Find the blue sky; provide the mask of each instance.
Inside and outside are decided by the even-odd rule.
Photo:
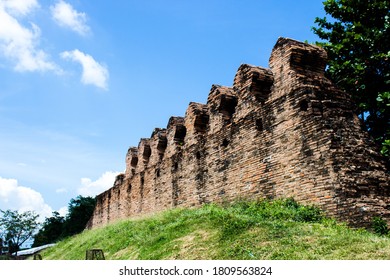
[[[324,15],[322,0],[280,0],[276,1],[248,0],[199,0],[195,1],[163,0],[111,0],[0,0],[0,209],[34,210],[45,217],[55,210],[63,213],[70,199],[80,195],[95,195],[110,187],[116,174],[125,170],[125,155],[129,146],[137,146],[140,138],[149,136],[155,127],[166,127],[169,116],[183,116],[190,101],[205,103],[212,84],[231,86],[236,71],[242,62],[268,68],[268,61],[272,48],[280,36],[313,42],[318,39],[311,31],[315,17]]]

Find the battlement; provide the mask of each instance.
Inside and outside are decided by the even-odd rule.
[[[374,150],[371,140],[361,128],[360,122],[353,110],[354,106],[348,94],[336,88],[324,75],[327,54],[322,48],[285,38],[279,38],[270,56],[269,69],[244,64],[239,67],[233,81],[233,87],[213,85],[210,90],[206,104],[190,102],[184,117],[170,117],[166,128],[154,128],[150,138],[142,138],[137,147],[130,147],[126,156],[126,172],[117,177],[113,187],[97,196],[97,205],[87,227],[97,227],[119,219],[151,213],[174,207],[192,207],[211,202],[231,201],[238,198],[264,198],[293,197],[301,203],[318,205],[330,215],[355,225],[367,225],[373,216],[381,216],[390,222],[390,203],[389,177],[380,154]]]

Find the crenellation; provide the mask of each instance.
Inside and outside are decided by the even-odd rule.
[[[273,74],[269,69],[253,66],[247,64],[243,64],[238,68],[233,84],[233,88],[236,92],[240,94],[240,101],[246,100],[252,98],[247,95],[252,95],[256,100],[262,104],[266,101],[269,96],[271,92],[274,81]]]
[[[237,98],[233,88],[229,87],[221,86],[217,85],[213,85],[210,91],[208,98],[207,103],[212,113],[218,113],[222,114],[224,122],[229,122],[231,119],[235,111],[235,107],[237,104]]]
[[[190,131],[193,127],[193,133],[204,133],[207,131],[209,124],[209,110],[207,105],[193,102],[191,102],[186,112],[185,119],[185,125],[187,129],[187,131]]]
[[[160,163],[162,160],[164,156],[167,145],[166,129],[155,128],[151,136],[150,141],[151,155],[149,160],[151,165],[153,166]]]
[[[185,120],[183,117],[170,117],[170,118],[167,125],[166,133],[167,143],[167,147],[165,153],[167,158],[170,158],[180,152],[185,142],[184,142],[186,134],[186,128],[184,124]]]
[[[305,85],[309,85],[309,87],[321,87],[324,85],[329,85],[330,83],[325,77],[324,72],[326,64],[327,54],[323,49],[317,46],[308,44],[285,38],[279,38],[272,51],[269,62],[270,68],[274,75],[274,85],[277,89],[274,92],[274,97],[279,97],[279,95],[283,95],[287,92],[292,91]]]
[[[150,138],[141,138],[141,139],[138,146],[139,158],[136,171],[139,172],[141,172],[145,170],[148,166],[149,161],[151,154],[152,151],[150,145]]]
[[[207,105],[209,109],[209,134],[213,134],[220,130],[224,130],[228,126],[230,125],[234,114],[236,110],[237,102],[237,97],[233,89],[234,88],[216,85],[213,85],[208,96]]]
[[[125,179],[128,179],[132,177],[135,173],[136,168],[138,163],[138,148],[134,147],[130,147],[128,150],[126,157],[126,162]]]
[[[373,216],[380,216],[390,222],[390,178],[381,156],[366,132],[362,131],[360,119],[354,113],[354,105],[347,93],[336,88],[324,75],[326,52],[319,47],[281,37],[277,42],[270,56],[270,69],[244,64],[239,67],[233,81],[233,87],[212,85],[206,104],[190,102],[184,117],[170,117],[166,129],[155,129],[150,138],[141,138],[138,148],[130,147],[126,156],[126,172],[117,177],[113,187],[97,196],[97,205],[88,227],[98,227],[118,219],[153,213],[174,207],[196,207],[205,203],[231,201],[240,198],[265,198],[293,197],[301,203],[318,205],[330,215],[354,225],[368,225]]]

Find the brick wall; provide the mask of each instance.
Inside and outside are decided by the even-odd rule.
[[[318,205],[330,215],[358,226],[367,225],[373,216],[381,216],[390,221],[390,179],[381,157],[368,135],[362,131],[360,121],[354,113],[354,106],[348,94],[336,88],[324,75],[327,55],[322,48],[285,38],[279,38],[270,57],[270,69],[244,64],[239,67],[231,87],[212,85],[206,104],[190,103],[184,117],[171,117],[165,129],[155,129],[150,138],[141,138],[138,147],[129,148],[126,158],[126,172],[118,176],[112,188],[97,196],[97,205],[87,227],[97,227],[119,219],[152,213],[175,207],[192,207],[211,202],[231,201],[237,198],[268,198],[293,197],[299,202]]]

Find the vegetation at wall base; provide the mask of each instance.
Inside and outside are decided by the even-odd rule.
[[[383,235],[388,235],[389,233],[389,229],[386,222],[383,218],[379,217],[374,217],[372,220],[372,226],[373,230],[376,234]]]
[[[326,218],[318,208],[310,206],[304,206],[297,203],[292,199],[283,199],[271,201],[266,200],[250,201],[240,201],[227,205],[208,204],[196,209],[184,209],[178,208],[170,210],[148,217],[125,220],[97,229],[87,230],[80,234],[67,238],[56,245],[42,252],[43,259],[84,259],[86,250],[99,248],[104,251],[106,259],[139,259],[143,260],[174,259],[279,259],[288,260],[303,259],[307,260],[322,259],[388,259],[390,254],[390,238],[386,235],[381,236],[364,229],[352,229],[347,226],[332,219]]]

